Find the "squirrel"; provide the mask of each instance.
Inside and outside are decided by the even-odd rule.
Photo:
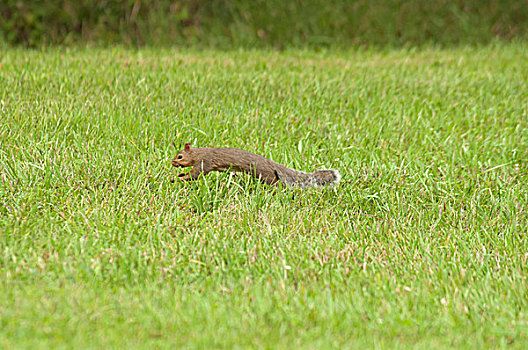
[[[340,181],[341,177],[339,171],[333,169],[316,171],[312,173],[306,173],[292,169],[259,155],[244,150],[233,148],[191,148],[190,143],[186,143],[184,149],[178,153],[171,163],[175,167],[192,167],[190,173],[180,173],[177,178],[184,181],[193,180],[197,179],[200,174],[207,174],[212,171],[231,171],[247,173],[265,183],[269,185],[277,186],[281,183],[288,186],[301,188],[318,187],[326,185],[335,185]]]

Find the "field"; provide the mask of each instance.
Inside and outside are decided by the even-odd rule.
[[[172,347],[353,348],[441,348],[528,347],[528,47],[520,43],[473,48],[354,51],[185,51],[165,49],[50,49],[37,52],[3,48],[0,56],[0,348]],[[339,168],[344,178],[338,187],[303,191],[269,188],[246,176],[214,173],[193,183],[170,183],[176,172],[169,162],[186,141],[196,146],[237,147],[253,151],[300,170]]]

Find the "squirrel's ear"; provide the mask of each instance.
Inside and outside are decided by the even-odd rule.
[[[189,151],[190,149],[190,143],[185,143],[185,147],[184,147],[186,151]]]

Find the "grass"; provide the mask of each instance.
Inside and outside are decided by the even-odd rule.
[[[476,48],[344,52],[188,51],[149,49],[138,51],[116,49],[28,51],[4,48],[0,55],[0,348],[62,347],[196,347],[417,348],[525,348],[528,343],[528,61],[523,43]],[[187,141],[197,146],[231,146],[253,151],[300,170],[335,167],[344,177],[339,187],[304,191],[271,189],[243,175],[213,174],[189,184],[169,183],[177,171],[170,168],[170,160]]]

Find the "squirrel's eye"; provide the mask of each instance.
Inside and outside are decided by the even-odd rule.
[[[179,160],[180,160],[184,157],[182,155],[178,155],[177,158]]]

